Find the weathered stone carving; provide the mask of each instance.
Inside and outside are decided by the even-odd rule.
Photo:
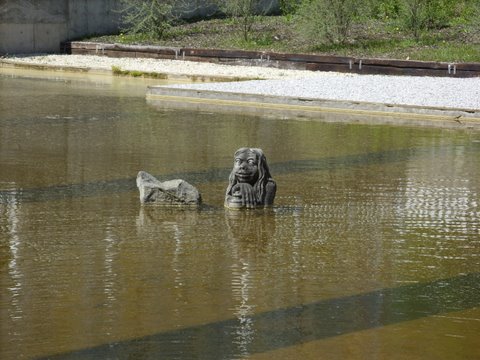
[[[234,166],[229,178],[229,184],[226,191],[225,201],[224,205],[228,208],[252,208],[273,205],[276,189],[276,183],[272,178],[267,163],[266,158],[261,149],[255,148],[240,148],[234,155]]]
[[[163,206],[199,206],[201,203],[201,196],[198,190],[193,186],[187,182],[181,179],[178,179],[161,182],[149,173],[142,171],[140,171],[137,176],[136,182],[140,193],[140,202],[143,204],[151,204]]]

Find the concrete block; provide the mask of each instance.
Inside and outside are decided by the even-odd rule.
[[[68,1],[48,0],[37,1],[33,0],[2,0],[0,3],[0,23],[14,23],[19,24],[42,23],[57,23],[65,20],[67,13]]]
[[[118,7],[118,1],[108,0],[101,1],[88,1],[86,10],[88,14],[88,24],[87,28],[88,34],[108,34],[117,33],[119,29],[120,17],[120,13],[117,11]]]
[[[18,53],[16,54],[25,53],[31,53],[34,48],[34,25],[30,24],[2,23],[0,26],[0,53],[7,54]]]
[[[68,36],[69,39],[76,39],[81,37],[88,33],[88,25],[87,0],[69,0],[68,26],[69,31]]]
[[[50,24],[38,23],[34,25],[34,45],[33,52],[60,52],[60,43],[67,38],[68,31],[66,23]]]

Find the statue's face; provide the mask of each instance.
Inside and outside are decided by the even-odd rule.
[[[234,171],[237,181],[241,183],[249,183],[253,185],[258,179],[258,164],[257,157],[255,153],[250,151],[246,151],[237,155],[234,160]]]

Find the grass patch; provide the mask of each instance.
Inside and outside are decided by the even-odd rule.
[[[168,75],[167,74],[151,72],[145,72],[134,70],[124,70],[117,66],[112,66],[112,73],[117,76],[123,76],[138,77],[151,78],[164,80],[168,79]]]
[[[445,42],[446,43],[441,43],[422,48],[416,49],[415,53],[411,55],[417,59],[426,61],[433,58],[438,61],[447,62],[480,62],[480,46],[468,44],[459,45]]]

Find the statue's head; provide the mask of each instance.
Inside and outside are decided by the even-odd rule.
[[[233,169],[231,174],[234,178],[233,180],[240,183],[248,183],[253,186],[258,181],[260,169],[262,168],[262,163],[265,163],[265,158],[262,151],[259,149],[241,148],[235,153],[234,158],[234,164]]]
[[[258,148],[239,148],[234,155],[234,165],[229,177],[229,183],[226,195],[228,196],[233,195],[232,192],[236,185],[244,183],[248,184],[252,187],[255,194],[256,200],[259,205],[265,205],[266,187],[268,182],[274,184],[273,180],[272,180],[265,156],[262,150]]]

